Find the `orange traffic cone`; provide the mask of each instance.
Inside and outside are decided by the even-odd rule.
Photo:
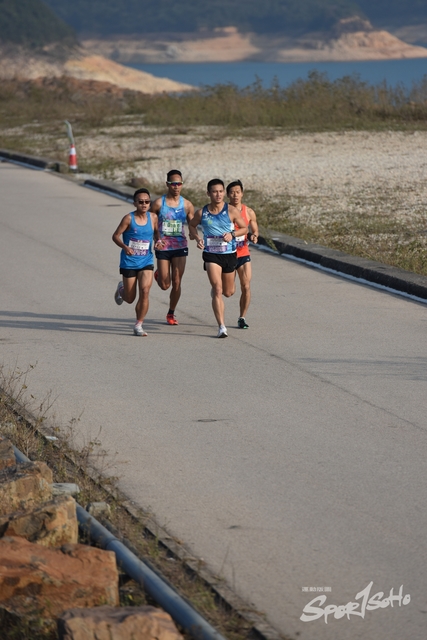
[[[74,144],[70,144],[69,157],[69,169],[72,171],[77,171],[78,169],[77,158],[75,146]]]

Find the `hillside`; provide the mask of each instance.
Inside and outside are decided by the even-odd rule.
[[[303,62],[371,60],[380,60],[427,57],[427,48],[410,45],[384,30],[375,30],[369,22],[348,18],[337,23],[334,29],[327,32],[312,32],[296,38],[266,34],[240,33],[234,26],[216,30],[212,33],[197,34],[159,34],[149,37],[118,36],[89,39],[82,41],[87,50],[124,64],[171,63],[258,61],[271,62]]]
[[[81,48],[74,51],[74,55],[62,60],[54,56],[43,56],[32,53],[25,49],[16,48],[13,52],[0,52],[0,80],[26,80],[39,81],[39,86],[45,86],[41,79],[62,79],[67,86],[77,86],[80,81],[86,93],[89,87],[96,92],[98,82],[98,90],[113,93],[115,88],[128,89],[148,94],[167,92],[181,92],[193,89],[190,85],[181,83],[165,78],[159,78],[147,73],[129,68],[98,55],[93,55]],[[58,86],[53,82],[52,87]],[[75,83],[68,81],[74,79]]]
[[[233,25],[242,33],[249,32],[260,34],[275,33],[295,37],[310,31],[329,30],[338,20],[356,15],[369,19],[376,29],[381,29],[394,24],[399,26],[427,22],[427,2],[419,0],[355,0],[271,0],[267,3],[261,3],[257,0],[217,0],[213,3],[206,0],[181,0],[178,4],[167,0],[85,0],[45,0],[55,13],[81,35],[102,37],[117,34],[140,34],[144,36],[151,33],[192,33],[202,30],[208,31]]]
[[[31,47],[41,47],[60,42],[62,46],[72,46],[77,44],[76,36],[74,30],[54,13],[42,0],[0,0],[0,44],[9,43]]]

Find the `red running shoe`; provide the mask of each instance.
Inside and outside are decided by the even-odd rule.
[[[170,325],[177,325],[179,324],[174,314],[170,314],[168,313],[166,317],[167,323]]]

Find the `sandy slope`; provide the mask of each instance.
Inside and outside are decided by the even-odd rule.
[[[3,53],[0,57],[0,79],[34,79],[42,77],[53,77],[68,76],[80,79],[107,82],[122,88],[130,89],[150,94],[164,92],[179,92],[192,89],[192,86],[164,78],[157,78],[150,74],[129,68],[98,55],[90,55],[82,50],[66,61],[60,61],[49,57],[31,56],[27,52],[19,51]]]

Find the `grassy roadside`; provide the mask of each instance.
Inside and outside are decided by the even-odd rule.
[[[8,439],[31,460],[43,460],[53,470],[54,482],[67,482],[79,484],[80,490],[78,501],[83,507],[92,502],[106,501],[110,509],[107,526],[112,525],[119,539],[124,538],[130,543],[135,553],[155,570],[159,571],[222,635],[230,640],[246,640],[254,637],[251,615],[259,622],[263,614],[246,609],[243,618],[237,610],[241,602],[236,596],[231,609],[232,593],[226,601],[220,596],[229,592],[220,576],[213,576],[207,572],[203,562],[192,557],[180,543],[172,538],[156,524],[150,513],[137,509],[117,488],[118,477],[111,476],[107,462],[108,455],[97,437],[78,448],[74,442],[75,421],[61,428],[56,427],[50,417],[53,402],[48,398],[39,404],[31,397],[29,405],[26,400],[27,376],[31,374],[32,367],[27,371],[6,372],[0,366],[0,434]],[[2,640],[53,640],[57,638],[56,631],[39,619],[25,622],[3,620],[0,613],[0,621],[2,625]],[[120,601],[122,606],[156,605],[137,583],[122,576],[120,587]]]

